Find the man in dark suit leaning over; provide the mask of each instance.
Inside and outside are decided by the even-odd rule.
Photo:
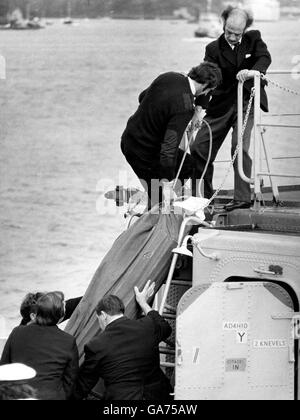
[[[216,64],[204,62],[194,67],[186,74],[175,72],[163,73],[154,80],[149,87],[140,94],[138,108],[128,121],[121,140],[121,149],[131,167],[140,180],[150,199],[149,208],[160,201],[159,192],[160,182],[164,180],[163,191],[169,188],[176,175],[182,156],[179,150],[179,146],[185,130],[193,116],[195,107],[195,98],[201,95],[204,96],[221,82],[221,72]],[[187,155],[186,164],[182,170],[180,180],[189,179],[192,174],[193,164]]]
[[[117,296],[109,295],[103,298],[96,307],[97,316],[103,332],[98,333],[85,347],[85,358],[81,367],[74,395],[75,399],[84,399],[96,384],[101,377],[105,382],[105,400],[161,400],[170,398],[170,385],[160,368],[159,343],[167,338],[171,333],[171,327],[162,317],[147,304],[147,300],[153,294],[154,284],[148,281],[142,292],[135,288],[136,300],[146,316],[138,320],[131,320],[124,316],[124,304]]]
[[[249,101],[253,80],[248,80],[253,69],[265,74],[271,63],[271,56],[258,30],[245,31],[253,24],[253,19],[250,14],[242,9],[229,6],[222,14],[224,25],[224,32],[221,36],[206,47],[205,60],[215,63],[222,69],[223,82],[212,94],[212,98],[206,111],[206,119],[212,128],[213,142],[212,153],[208,169],[204,178],[204,196],[209,199],[213,194],[212,182],[213,176],[213,163],[222,144],[230,129],[232,128],[232,154],[234,153],[237,143],[237,89],[238,81],[244,81],[244,112]],[[191,153],[196,162],[196,178],[200,179],[207,162],[209,151],[209,135],[207,127],[203,125],[197,134],[195,141],[191,148]],[[242,180],[238,174],[237,159],[234,165],[234,200],[224,208],[229,211],[239,208],[248,208],[251,204],[251,196],[250,185]],[[252,111],[245,132],[243,142],[243,163],[245,175],[250,178],[251,176],[252,161],[248,153],[250,145],[251,131],[253,127],[253,113]],[[261,88],[261,107],[263,111],[268,112],[268,102],[264,87],[266,83],[262,81]]]

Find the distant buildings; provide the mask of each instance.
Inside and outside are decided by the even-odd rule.
[[[300,18],[300,4],[299,0],[281,0],[281,15],[282,17],[291,18]]]
[[[279,19],[281,9],[283,14],[291,17],[300,13],[299,0],[0,0],[0,19],[4,17],[9,13],[18,8],[22,11],[24,17],[65,17],[69,15],[72,10],[72,17],[85,17],[94,18],[106,16],[115,17],[149,18],[168,17],[172,17],[183,18],[189,20],[193,17],[197,19],[200,13],[210,11],[215,12],[219,14],[225,6],[229,4],[236,5],[244,5],[252,9],[255,16],[256,20],[275,20]]]

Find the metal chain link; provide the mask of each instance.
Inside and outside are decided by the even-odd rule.
[[[207,206],[210,205],[213,200],[217,197],[219,193],[223,188],[231,169],[233,166],[238,154],[239,150],[239,143],[238,143],[234,153],[233,155],[229,166],[223,180],[221,184],[210,199],[207,205]],[[246,128],[250,114],[253,102],[255,95],[255,90],[256,89],[252,88],[248,106],[247,109],[241,133],[241,139],[243,139]]]
[[[281,85],[277,82],[272,81],[272,80],[267,77],[262,73],[261,74],[261,79],[266,81],[270,84],[288,93],[294,94],[295,95],[300,96],[300,92],[295,91],[292,89],[285,87]]]

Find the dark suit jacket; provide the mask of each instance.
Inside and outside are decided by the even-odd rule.
[[[56,326],[39,326],[35,324],[25,326],[20,326],[15,328],[10,335],[7,341],[1,357],[1,364],[14,363],[23,363],[33,368],[37,371],[37,376],[28,383],[38,391],[38,398],[44,400],[61,400],[66,399],[70,396],[78,371],[78,352],[75,338],[61,330]]]
[[[250,30],[245,33],[243,37],[236,56],[226,40],[224,34],[220,36],[217,40],[206,46],[205,60],[216,63],[222,69],[223,82],[212,94],[212,98],[207,109],[207,114],[214,117],[220,116],[224,115],[237,100],[237,89],[238,83],[236,76],[239,71],[244,69],[255,70],[265,74],[271,63],[271,57],[266,45],[262,39],[259,31],[255,30]],[[261,107],[264,111],[268,112],[268,103],[267,96],[264,89],[266,82],[261,82]],[[247,80],[244,85],[246,93],[245,99],[249,98],[251,90],[253,86],[253,80]]]
[[[107,326],[104,332],[97,334],[85,347],[85,359],[80,371],[75,393],[75,399],[83,399],[95,385],[101,376],[104,380],[106,391],[105,399],[114,400],[166,399],[170,391],[167,381],[160,368],[159,351],[158,347],[160,342],[168,337],[171,333],[171,326],[155,311],[150,311],[147,316],[138,320],[131,320],[124,316],[116,320]]]
[[[154,168],[158,178],[166,178],[170,180],[174,179],[175,175],[175,170],[178,148],[185,130],[194,113],[194,97],[191,91],[188,78],[180,73],[172,72],[168,72],[163,74],[156,78],[148,88],[140,94],[139,99],[140,104],[136,112],[129,119],[121,140],[121,147],[125,156],[129,154],[136,157],[139,161],[139,167],[143,163],[146,169],[148,167]]]

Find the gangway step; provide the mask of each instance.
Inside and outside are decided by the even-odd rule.
[[[166,310],[163,312],[168,313],[174,313],[175,315],[176,311],[176,308],[173,306],[167,303],[166,302],[164,309]]]
[[[173,314],[166,312],[163,313],[163,318],[171,320],[176,320],[176,314]]]
[[[161,362],[160,365],[161,367],[170,368],[175,368],[175,363],[167,362]]]
[[[160,354],[170,355],[174,355],[175,357],[175,349],[167,347],[159,347],[159,350]]]
[[[179,286],[188,287],[188,288],[192,287],[192,281],[188,280],[183,280],[173,279],[171,282],[171,284],[175,286]]]

